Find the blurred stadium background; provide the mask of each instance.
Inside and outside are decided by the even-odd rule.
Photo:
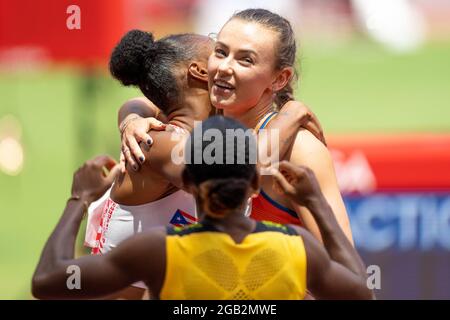
[[[108,53],[126,30],[137,27],[154,32],[158,37],[170,33],[196,31],[201,33],[218,32],[218,28],[235,10],[250,7],[268,7],[288,16],[295,26],[301,43],[299,56],[301,77],[298,83],[297,98],[309,104],[323,124],[334,157],[340,183],[350,215],[356,243],[367,265],[378,265],[381,272],[381,289],[375,291],[380,299],[450,299],[450,2],[446,0],[390,0],[384,1],[342,0],[264,1],[148,0],[97,0],[23,1],[0,0],[0,299],[30,299],[30,279],[42,247],[58,218],[70,193],[71,174],[84,160],[98,153],[108,153],[118,158],[119,138],[116,122],[117,107],[126,99],[140,94],[137,90],[122,87],[109,76],[107,68]],[[69,30],[66,24],[75,11],[66,10],[71,5],[77,5],[81,12],[80,29]]]

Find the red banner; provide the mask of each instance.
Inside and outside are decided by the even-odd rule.
[[[376,191],[431,191],[435,192],[444,191],[450,191],[450,134],[370,135],[357,135],[333,136],[328,139],[329,145],[333,155],[339,183],[344,193],[368,193]]]
[[[125,22],[126,8],[124,0],[116,0],[112,1],[104,0],[56,0],[24,0],[20,1],[0,0],[0,58],[4,63],[9,61],[32,60],[75,62],[84,64],[103,63],[108,60],[111,50],[126,30]]]

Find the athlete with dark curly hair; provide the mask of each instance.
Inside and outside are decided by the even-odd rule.
[[[161,299],[304,299],[307,288],[316,298],[333,299],[373,299],[373,293],[366,285],[365,267],[357,253],[339,226],[333,212],[322,194],[316,178],[310,169],[285,162],[272,171],[277,189],[285,196],[310,210],[316,220],[324,243],[323,247],[307,230],[295,226],[255,221],[245,216],[247,198],[259,191],[259,175],[254,158],[256,143],[252,135],[246,135],[241,140],[238,132],[244,132],[247,128],[234,120],[216,115],[203,122],[200,129],[191,134],[186,146],[186,165],[182,175],[185,187],[194,195],[201,219],[198,224],[187,227],[160,227],[133,237],[123,242],[114,250],[102,256],[90,256],[74,259],[74,244],[85,206],[100,196],[112,183],[114,172],[104,178],[101,166],[113,164],[109,157],[99,157],[89,162],[75,173],[72,194],[62,217],[46,244],[33,277],[32,285],[33,295],[41,299],[64,298],[93,298],[117,291],[139,280],[145,281],[154,296]],[[82,286],[78,289],[67,288],[67,270],[70,266],[79,267]],[[224,138],[223,143],[205,138],[210,130]],[[211,148],[216,150],[213,164],[206,158],[211,154]]]

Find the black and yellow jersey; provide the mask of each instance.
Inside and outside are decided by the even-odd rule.
[[[237,243],[227,234],[216,230],[212,225],[198,224],[185,227],[168,227],[166,241],[166,266],[165,279],[160,295],[160,299],[224,299],[228,300],[269,299],[303,299],[306,292],[306,254],[302,238],[291,227],[266,221],[258,222],[254,231],[246,236],[241,243]]]

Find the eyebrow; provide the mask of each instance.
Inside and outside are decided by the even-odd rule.
[[[254,54],[252,55],[258,56],[258,55],[255,51],[248,49],[240,49],[238,50],[239,52]],[[228,49],[230,48],[225,44],[223,42],[217,41],[216,42],[216,43]]]

